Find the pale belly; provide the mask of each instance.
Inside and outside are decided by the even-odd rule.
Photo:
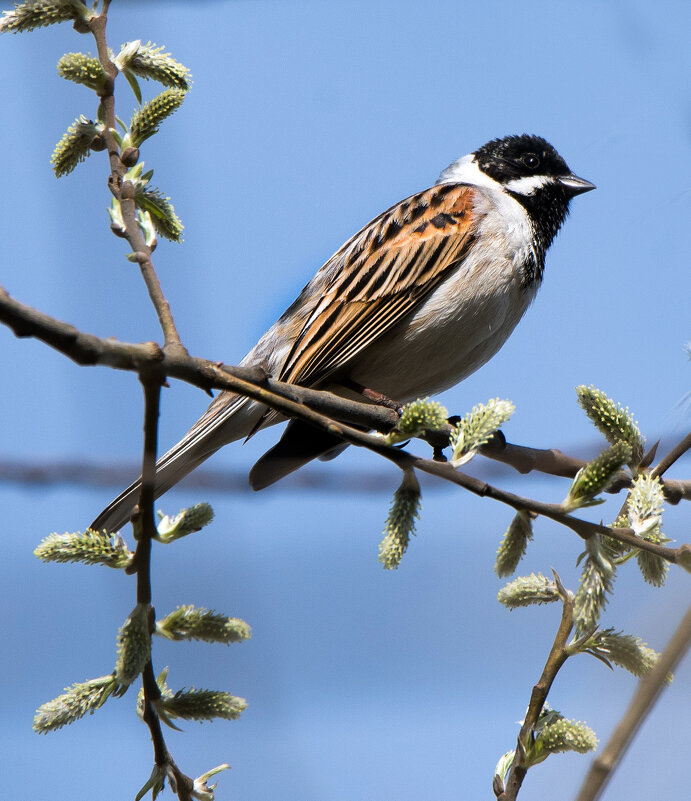
[[[436,393],[455,385],[479,368],[499,350],[513,330],[534,298],[535,290],[527,290],[521,285],[519,272],[506,260],[492,261],[466,266],[437,289],[419,309],[357,357],[349,366],[348,377],[369,388],[374,389],[402,402]]]

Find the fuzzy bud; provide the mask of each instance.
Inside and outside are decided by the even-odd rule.
[[[504,422],[510,418],[516,407],[509,401],[496,398],[490,400],[485,404],[476,404],[456,426],[450,437],[450,444],[453,449],[451,462],[456,468],[471,459],[483,445],[487,443]]]
[[[565,511],[571,511],[577,508],[596,504],[602,502],[595,497],[606,490],[611,484],[619,471],[631,458],[631,447],[623,441],[618,441],[605,450],[577,473],[572,483],[567,496],[562,505]]]
[[[8,32],[15,33],[25,32],[65,21],[81,21],[85,23],[95,15],[79,0],[26,0],[22,3],[16,3],[13,10],[3,11],[0,20],[0,33]]]
[[[621,441],[628,444],[631,450],[628,462],[632,468],[637,466],[643,458],[645,441],[629,410],[616,403],[601,391],[592,386],[588,387],[581,385],[576,388],[579,403],[589,418],[611,445]]]
[[[556,582],[538,573],[525,577],[518,577],[500,590],[497,597],[498,601],[508,608],[512,609],[523,606],[549,603],[562,600]]]
[[[532,525],[530,515],[527,511],[517,511],[498,548],[495,563],[495,572],[501,578],[512,574],[525,553],[528,541],[532,539]]]
[[[228,644],[232,642],[240,642],[250,638],[251,630],[248,624],[237,618],[230,618],[207,609],[195,607],[191,605],[185,605],[179,607],[156,624],[156,633],[171,640],[202,640],[208,642],[216,642]]]
[[[72,685],[63,694],[41,706],[37,711],[34,718],[33,727],[36,732],[43,733],[56,730],[77,720],[87,714],[91,714],[103,705],[109,696],[117,690],[117,682],[112,674]]]
[[[129,686],[141,673],[150,657],[151,640],[150,633],[150,621],[151,607],[145,604],[137,604],[119,631],[117,639],[117,658],[114,676],[119,686],[118,695],[123,694]]]
[[[133,147],[139,147],[141,143],[156,133],[162,122],[180,108],[185,98],[185,91],[180,89],[172,88],[165,90],[135,112],[130,123],[130,141]]]
[[[421,494],[419,483],[413,470],[405,470],[401,484],[394,494],[392,504],[384,528],[384,537],[379,546],[379,561],[386,570],[396,569],[408,547],[410,537],[415,534],[415,520],[419,518]]]

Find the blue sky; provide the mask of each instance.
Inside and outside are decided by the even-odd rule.
[[[682,346],[690,339],[688,229],[691,206],[690,6],[684,2],[551,3],[361,0],[244,0],[221,3],[112,3],[110,46],[138,38],[162,44],[193,71],[195,84],[184,106],[141,152],[186,225],[184,245],[160,244],[155,262],[184,341],[191,353],[235,364],[339,244],[381,210],[433,182],[447,164],[495,136],[527,131],[548,137],[576,173],[598,184],[597,191],[574,200],[571,216],[548,255],[545,282],[533,307],[497,358],[441,399],[455,413],[494,396],[511,398],[518,410],[504,432],[514,442],[593,455],[600,443],[575,402],[574,385],[593,383],[632,409],[649,441],[671,442],[689,430],[689,363]],[[168,743],[181,768],[194,775],[227,760],[234,769],[220,778],[218,799],[301,801],[367,801],[490,797],[494,763],[512,744],[556,627],[559,611],[541,607],[509,613],[497,604],[493,557],[511,511],[427,481],[418,533],[399,571],[387,575],[376,562],[377,544],[398,474],[373,456],[352,451],[311,471],[331,477],[328,490],[306,490],[290,481],[261,493],[204,493],[181,486],[161,503],[167,512],[207,498],[218,516],[205,532],[155,553],[153,581],[158,612],[191,602],[242,617],[254,627],[251,642],[229,648],[156,642],[155,665],[170,665],[170,684],[228,689],[251,704],[239,723],[189,724],[182,735],[171,732]],[[31,551],[46,533],[84,528],[118,488],[30,486],[0,483],[5,549],[1,581],[6,630],[0,739],[6,788],[30,798],[131,798],[149,775],[152,759],[146,730],[134,718],[132,693],[66,730],[41,739],[30,730],[33,710],[68,684],[112,670],[115,632],[134,604],[134,582],[113,570],[38,564]],[[93,95],[56,77],[55,64],[64,51],[94,50],[92,41],[63,26],[1,40],[3,184],[2,283],[13,296],[92,333],[134,341],[160,338],[140,277],[107,227],[106,161],[98,155],[58,182],[47,164],[54,144],[77,114],[95,115]],[[79,368],[39,343],[0,331],[4,372],[2,458],[38,462],[69,458],[101,463],[136,463],[140,454],[141,396],[135,376],[99,368]],[[688,659],[611,785],[609,798],[673,797],[685,781],[691,687]],[[604,741],[634,690],[634,679],[580,656],[559,675],[550,700],[563,714],[589,722]],[[623,571],[604,621],[662,648],[689,599],[688,579],[673,570],[663,591],[648,587],[633,570]],[[580,543],[569,533],[541,520],[521,572],[558,570],[567,586],[575,587]],[[558,781],[566,799],[574,794],[589,759],[555,756],[529,774],[521,798],[545,798]],[[175,383],[164,393],[161,446],[172,444],[207,406],[200,391]],[[556,502],[567,492],[564,481],[491,473],[491,480],[513,491]],[[244,473],[273,441],[275,430],[218,454],[212,465]],[[682,542],[689,531],[689,510],[670,509],[664,531]],[[357,473],[378,477],[387,491],[355,492],[338,484]],[[124,83],[119,86],[119,113],[127,119],[136,102]],[[615,499],[589,516],[609,520],[619,505]],[[689,477],[688,458],[669,475]]]

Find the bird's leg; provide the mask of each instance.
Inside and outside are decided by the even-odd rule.
[[[345,379],[341,382],[344,387],[354,391],[373,403],[394,410],[400,415],[402,411],[402,405],[398,402],[381,393],[366,387],[350,379]]]

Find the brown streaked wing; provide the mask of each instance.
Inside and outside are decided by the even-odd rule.
[[[411,311],[449,274],[464,256],[473,240],[477,224],[472,212],[473,187],[457,184],[441,184],[410,197],[383,213],[343,246],[323,269],[331,267],[340,260],[342,265],[334,270],[334,278],[295,341],[280,374],[280,380],[313,386],[344,365]]]

